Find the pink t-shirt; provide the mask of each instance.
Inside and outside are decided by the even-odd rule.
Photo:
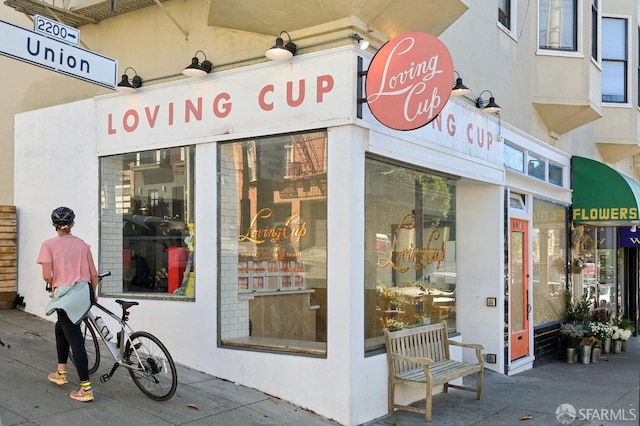
[[[90,246],[81,239],[73,235],[67,235],[56,237],[43,242],[37,260],[37,264],[52,263],[53,276],[52,285],[52,290],[60,286],[72,285],[78,281],[83,281],[90,282],[90,264],[89,260],[90,250]]]

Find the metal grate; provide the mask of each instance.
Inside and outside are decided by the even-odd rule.
[[[100,21],[106,19],[156,4],[156,0],[119,0],[115,1],[115,11],[112,11],[112,0],[102,1],[82,7],[71,7],[67,9],[53,5],[54,0],[45,1],[43,0],[6,0],[4,4],[15,9],[17,11],[31,16],[38,15],[44,16],[70,26],[75,27],[88,24],[96,24]],[[157,0],[163,2],[167,0]]]

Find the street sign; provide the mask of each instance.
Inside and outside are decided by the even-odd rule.
[[[34,15],[34,31],[42,35],[59,40],[68,44],[79,45],[79,40],[80,34],[78,29],[60,23],[40,15]]]
[[[44,68],[115,90],[117,75],[117,61],[88,50],[82,49],[64,42],[43,36],[37,33],[0,20],[0,54]]]

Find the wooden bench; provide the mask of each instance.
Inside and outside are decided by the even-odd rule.
[[[470,391],[475,391],[477,399],[481,399],[483,378],[483,360],[481,355],[482,345],[461,343],[448,339],[447,324],[443,321],[442,323],[402,329],[395,331],[385,330],[385,338],[388,364],[389,368],[388,393],[388,404],[389,414],[394,413],[395,409],[400,409],[424,414],[427,422],[431,421],[432,413],[432,393],[435,386],[444,385],[443,391],[447,393],[449,387]],[[424,409],[399,404],[395,403],[395,392],[396,384],[421,383],[426,384],[426,405]],[[450,359],[450,345],[474,349],[476,353],[477,363],[460,362]],[[448,382],[476,373],[478,374],[476,388],[450,384]]]

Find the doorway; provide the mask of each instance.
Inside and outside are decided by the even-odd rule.
[[[529,299],[529,275],[528,234],[529,222],[521,219],[510,219],[510,259],[511,279],[509,295],[510,329],[510,339],[511,343],[510,360],[512,361],[528,355],[529,351],[529,314],[530,310]]]

